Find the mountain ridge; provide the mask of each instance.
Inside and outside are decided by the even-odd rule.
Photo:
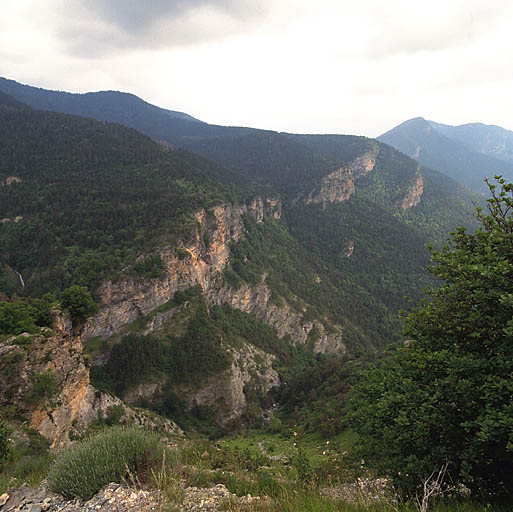
[[[59,296],[64,286],[87,285],[99,303],[99,311],[85,327],[86,351],[92,362],[91,379],[95,386],[178,420],[189,422],[195,406],[206,407],[214,424],[233,429],[244,422],[258,421],[273,386],[291,380],[308,366],[317,365],[316,354],[343,356],[374,350],[401,339],[397,310],[407,306],[404,295],[421,300],[425,286],[434,284],[424,268],[428,260],[427,241],[441,245],[447,233],[460,224],[472,225],[472,196],[452,181],[429,171],[384,143],[362,137],[293,135],[259,131],[207,138],[179,137],[216,154],[217,164],[186,150],[159,145],[150,137],[121,124],[7,104],[0,107],[0,237],[2,265],[12,273],[0,282],[3,293],[42,296],[49,291]],[[26,286],[13,285],[13,272],[22,274]]]
[[[484,177],[492,178],[498,174],[504,175],[507,180],[513,180],[513,163],[470,149],[468,145],[458,139],[452,139],[437,129],[438,125],[421,117],[417,117],[406,121],[379,136],[378,140],[388,144],[426,166],[437,170],[453,178],[477,192],[485,193],[488,189],[484,181]]]

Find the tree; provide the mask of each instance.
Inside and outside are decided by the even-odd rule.
[[[61,304],[63,308],[68,310],[74,323],[82,323],[90,316],[94,314],[98,311],[98,307],[92,298],[86,286],[73,285],[62,292],[61,300]]]
[[[397,485],[405,491],[415,492],[423,481],[448,462],[450,477],[468,486],[474,494],[484,493],[493,499],[513,494],[513,186],[498,176],[498,186],[489,183],[491,195],[485,211],[479,208],[477,214],[482,226],[474,233],[467,233],[462,227],[452,234],[449,242],[441,251],[433,252],[431,272],[443,281],[439,288],[429,290],[429,297],[406,318],[405,334],[410,340],[390,358],[368,370],[352,395],[352,418],[361,438],[361,449],[366,459],[393,477]]]

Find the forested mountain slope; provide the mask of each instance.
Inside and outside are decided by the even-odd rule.
[[[106,278],[133,263],[139,254],[154,245],[175,240],[188,234],[194,221],[191,214],[200,208],[222,202],[242,200],[252,194],[238,185],[238,177],[205,160],[183,152],[170,152],[162,149],[147,137],[121,125],[105,124],[77,117],[12,106],[0,103],[0,175],[2,260],[24,276],[25,292],[39,294],[72,284],[86,284],[93,290]]]
[[[172,142],[177,138],[185,136],[217,136],[250,131],[250,129],[233,128],[211,125],[200,121],[184,113],[160,108],[146,102],[134,95],[115,91],[104,91],[82,94],[75,94],[59,91],[52,91],[21,84],[12,80],[0,77],[0,91],[23,103],[39,109],[71,114],[111,122],[118,122],[147,134],[156,140],[161,140]]]
[[[49,290],[57,295],[65,288],[75,284],[88,286],[98,304],[98,312],[82,329],[93,364],[93,382],[133,403],[145,404],[175,419],[200,405],[208,407],[218,423],[225,427],[258,415],[271,388],[316,364],[314,353],[357,355],[400,339],[399,309],[407,306],[405,294],[418,301],[432,278],[425,272],[427,242],[442,243],[448,231],[462,224],[473,226],[472,196],[462,187],[375,140],[350,136],[298,136],[268,132],[242,133],[238,136],[188,138],[187,146],[220,163],[213,163],[186,151],[165,148],[132,129],[119,125],[24,107],[5,97],[0,107],[0,234],[3,293],[40,296]]]
[[[479,136],[479,144],[475,139],[477,133],[473,131],[473,137],[456,136],[454,131],[421,118],[414,118],[403,123],[382,135],[377,139],[392,146],[407,155],[417,160],[423,165],[442,172],[455,179],[476,192],[486,193],[488,189],[484,181],[485,177],[492,178],[498,174],[504,175],[508,180],[513,179],[513,162],[497,158],[498,154],[491,149],[482,151],[481,147],[486,147],[487,141]]]

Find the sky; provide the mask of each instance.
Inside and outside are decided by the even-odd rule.
[[[79,92],[114,90],[130,92],[160,107],[182,111],[209,123],[262,128],[301,133],[345,133],[374,137],[417,115],[449,125],[480,121],[513,130],[511,95],[513,88],[513,6],[512,0],[350,0],[44,0],[0,0],[0,76],[43,88]]]

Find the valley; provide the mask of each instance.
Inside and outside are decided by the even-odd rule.
[[[406,354],[412,339],[423,339],[423,323],[405,328],[404,317],[419,318],[427,302],[457,271],[444,271],[454,248],[474,247],[482,259],[467,263],[477,282],[497,282],[487,274],[488,256],[497,254],[496,268],[509,275],[509,252],[495,239],[489,251],[478,228],[500,229],[475,209],[485,204],[477,168],[486,173],[500,160],[507,183],[510,161],[507,131],[501,132],[504,150],[491,143],[470,150],[471,141],[447,126],[417,119],[376,139],[347,135],[305,135],[206,124],[184,113],[162,109],[129,94],[112,92],[79,95],[33,88],[2,78],[0,84],[0,433],[1,492],[26,482],[37,486],[49,473],[52,482],[62,455],[105,435],[124,436],[127,431],[157,432],[154,444],[143,449],[159,493],[171,501],[193,489],[222,485],[232,494],[223,510],[347,510],[359,510],[398,510],[416,510],[413,498],[428,470],[428,462],[407,462],[418,481],[410,487],[401,478],[400,454],[388,454],[396,474],[388,474],[370,454],[368,463],[359,455],[376,439],[359,437],[355,424],[368,434],[382,420],[368,413],[377,423],[371,429],[354,409],[370,407],[361,397],[368,396],[384,411],[402,401],[400,397],[383,406],[378,377],[371,373]],[[510,307],[509,285],[500,282],[500,290],[461,313],[458,321],[473,317],[487,305]],[[454,156],[457,143],[465,147],[466,180],[439,148]],[[404,370],[391,366],[408,389],[416,387]],[[412,140],[407,128],[429,136],[428,142]],[[472,471],[462,463],[453,474],[462,479]],[[491,319],[489,329],[511,331],[506,315],[499,329]],[[67,493],[52,483],[65,497],[88,499],[93,495]],[[417,364],[438,368],[437,356]],[[437,158],[427,156],[430,143],[437,144]],[[454,332],[439,323],[437,337]],[[2,438],[11,445],[1,460]],[[248,495],[261,497],[252,504],[240,499]],[[478,459],[490,446],[473,451]],[[438,261],[441,271],[426,269]],[[412,432],[417,428],[399,415]],[[504,196],[493,203],[498,209]]]

